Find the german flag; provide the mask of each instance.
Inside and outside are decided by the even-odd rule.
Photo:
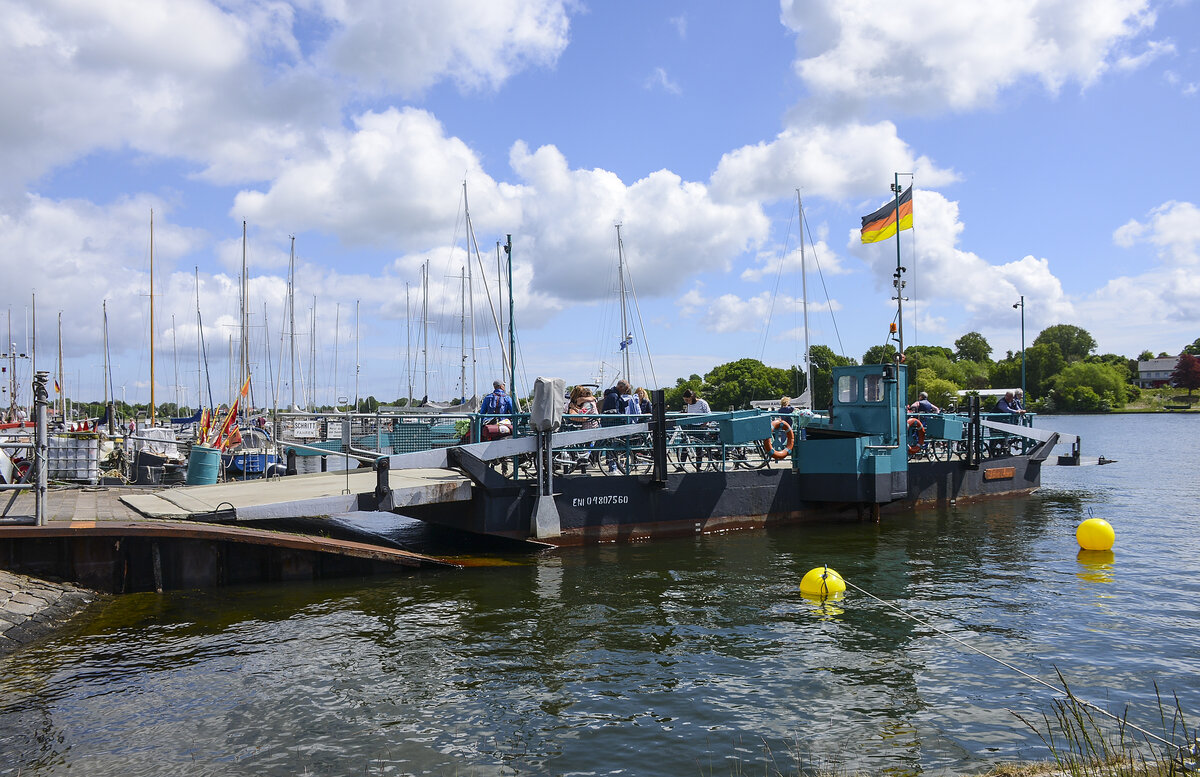
[[[862,218],[861,241],[864,244],[877,242],[888,239],[897,233],[896,224],[896,207],[897,203],[893,200],[878,210]],[[899,230],[911,229],[913,225],[912,206],[912,185],[899,196]]]

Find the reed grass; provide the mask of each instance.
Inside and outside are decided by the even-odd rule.
[[[1152,730],[1129,722],[1127,709],[1120,715],[1114,716],[1077,697],[1060,674],[1059,679],[1064,697],[1053,701],[1049,712],[1043,712],[1040,720],[1032,720],[1016,712],[1012,713],[1044,743],[1051,756],[1047,761],[1031,763],[1002,763],[984,773],[982,777],[1200,777],[1200,744],[1195,727],[1189,727],[1177,695],[1165,701],[1158,686],[1154,686],[1158,715]],[[774,752],[764,739],[762,757],[752,765],[733,758],[698,765],[702,777],[727,774],[733,777],[862,777],[868,773],[848,768],[844,759],[817,755],[806,751],[797,740],[786,748],[786,752]]]
[[[1154,686],[1158,710],[1157,730],[1153,731],[1133,724],[1128,719],[1128,709],[1118,716],[1110,717],[1076,696],[1060,673],[1064,698],[1054,700],[1050,713],[1043,713],[1041,721],[1030,720],[1018,713],[1012,713],[1035,733],[1051,753],[1053,764],[1043,764],[1051,770],[1040,774],[1060,774],[1066,777],[1182,777],[1200,774],[1200,749],[1195,728],[1189,728],[1177,696],[1172,695],[1173,706],[1166,704],[1158,687]],[[997,772],[992,773],[997,777],[1023,777],[1022,773]]]

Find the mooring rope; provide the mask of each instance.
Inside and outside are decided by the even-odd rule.
[[[1067,688],[1061,688],[1030,673],[1001,658],[993,655],[940,628],[928,621],[922,619],[907,612],[898,606],[879,597],[853,583],[848,579],[842,578],[846,585],[893,610],[904,617],[933,630],[966,648],[1007,668],[1019,675],[1062,695],[1121,724],[1137,731],[1147,737],[1156,740],[1169,748],[1175,748],[1179,745],[1133,723],[1095,704],[1078,697]],[[1182,749],[1186,751],[1189,747],[1185,744]]]

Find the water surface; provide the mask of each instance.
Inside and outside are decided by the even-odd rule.
[[[1050,691],[946,637],[945,632],[1048,681],[1061,671],[1077,693],[1145,724],[1156,720],[1155,683],[1190,712],[1200,711],[1200,519],[1195,502],[1199,416],[1046,417],[1038,425],[1084,435],[1084,454],[1120,459],[1106,468],[1047,468],[1041,492],[1029,498],[886,517],[883,523],[794,528],[532,554],[494,551],[489,566],[354,581],[125,596],[111,600],[73,628],[0,662],[0,775],[396,774],[713,775],[834,763],[848,771],[932,774],[982,770],[995,761],[1045,757],[1040,741],[1012,713],[1038,718],[1049,709]],[[800,597],[797,583],[807,570],[826,563],[879,600],[853,590],[840,602],[821,605]],[[1110,520],[1119,536],[1112,557],[1079,558],[1073,529],[1091,514]],[[421,542],[421,527],[407,525],[395,536]]]

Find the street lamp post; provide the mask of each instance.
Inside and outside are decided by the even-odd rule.
[[[1018,303],[1013,304],[1013,309],[1020,308],[1021,314],[1021,387],[1023,396],[1026,390],[1026,369],[1025,336],[1024,314],[1025,306],[1023,294]]]

